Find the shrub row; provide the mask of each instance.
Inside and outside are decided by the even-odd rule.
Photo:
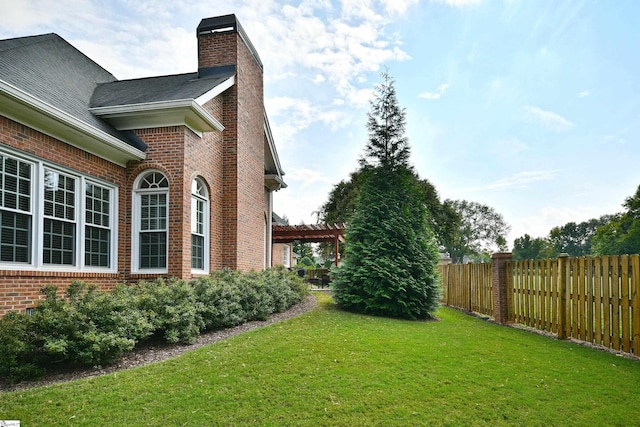
[[[142,342],[154,339],[170,343],[193,343],[201,332],[229,327],[253,320],[266,320],[270,314],[283,311],[302,300],[309,290],[302,279],[282,268],[275,268],[261,272],[243,273],[227,270],[189,281],[175,279],[144,282],[131,286],[118,286],[111,292],[104,292],[80,282],[74,282],[68,288],[64,297],[59,296],[57,287],[47,286],[42,289],[45,297],[30,315],[23,313],[9,313],[0,320],[0,377],[12,381],[41,376],[47,371],[58,367],[99,366],[113,362]]]

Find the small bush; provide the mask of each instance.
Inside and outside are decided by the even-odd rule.
[[[245,321],[266,320],[270,314],[273,313],[273,302],[271,296],[267,293],[264,281],[261,276],[261,273],[252,272],[241,275],[238,279],[236,283],[238,287],[241,298],[240,302],[245,313]]]
[[[30,322],[30,317],[23,313],[15,313],[11,312],[0,319],[0,378],[6,378],[17,381],[27,378],[33,378],[41,376],[44,372],[42,368],[29,361],[28,356],[31,350],[27,339]]]
[[[138,299],[138,307],[146,315],[153,327],[154,334],[164,339],[170,343],[194,343],[199,333],[194,290],[185,280],[171,279],[167,281],[160,278],[152,282],[143,281],[132,288]]]
[[[265,289],[272,299],[273,312],[281,312],[286,310],[290,307],[300,302],[308,292],[308,285],[295,273],[288,272],[284,267],[277,267],[265,271],[262,274],[265,285]]]
[[[33,314],[28,320],[29,331],[26,342],[29,353],[26,357],[37,366],[47,366],[66,363],[97,366],[107,364],[121,357],[124,353],[133,349],[138,340],[150,334],[152,326],[136,308],[133,299],[123,290],[117,290],[111,293],[101,292],[94,287],[87,287],[83,282],[73,282],[66,291],[66,299],[59,297],[57,287],[47,286],[42,291],[46,298],[35,308]]]
[[[95,286],[89,287],[83,295],[70,298],[71,303],[75,308],[80,319],[92,326],[84,334],[82,340],[84,341],[77,356],[78,360],[86,364],[101,365],[117,360],[124,352],[132,350],[136,343],[150,335],[153,331],[153,326],[147,317],[138,307],[135,295],[122,285],[117,287],[111,292],[101,292]]]
[[[201,330],[207,330],[216,329],[234,326],[243,322],[246,316],[241,301],[240,289],[237,285],[237,281],[240,277],[240,273],[226,269],[219,272],[212,273],[211,276],[198,278],[192,281],[196,300],[196,308],[199,318],[199,325]]]

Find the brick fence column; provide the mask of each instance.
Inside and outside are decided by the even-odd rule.
[[[507,252],[503,253],[497,253],[493,254],[491,259],[492,267],[493,308],[493,315],[494,319],[497,323],[504,324],[513,322],[513,290],[508,286],[510,281],[507,272],[507,262],[512,261],[512,253]]]

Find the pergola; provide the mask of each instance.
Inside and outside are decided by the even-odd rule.
[[[297,241],[305,243],[330,242],[334,242],[335,246],[335,265],[338,266],[339,258],[338,242],[344,242],[344,233],[346,229],[346,224],[335,224],[331,225],[325,224],[311,224],[309,225],[273,225],[272,232],[272,239],[273,243],[291,243]]]

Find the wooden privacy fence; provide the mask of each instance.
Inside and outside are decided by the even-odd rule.
[[[491,270],[491,264],[487,263],[482,264],[457,264],[441,265],[440,270],[442,278],[443,296],[443,301],[445,304],[461,308],[466,310],[493,316],[493,310],[492,283]]]
[[[560,339],[572,338],[630,353],[640,356],[640,255],[572,258],[562,255],[556,259],[515,261],[507,260],[503,265],[489,264],[453,265],[440,267],[443,280],[443,303],[472,311],[490,315],[503,324],[513,322],[557,334]],[[497,268],[504,269],[503,279],[497,272]],[[499,254],[504,261],[507,254]],[[502,301],[499,305],[494,301]]]

